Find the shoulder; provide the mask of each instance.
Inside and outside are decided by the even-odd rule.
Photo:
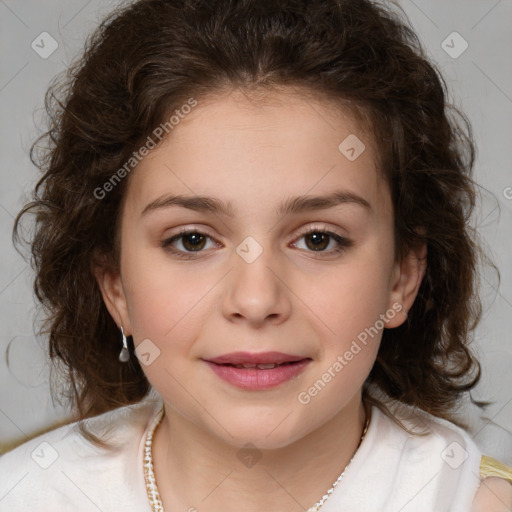
[[[512,469],[499,461],[490,457],[483,456],[480,467],[481,484],[475,496],[473,504],[472,512],[509,512],[512,508]]]
[[[471,512],[510,512],[512,509],[512,485],[505,479],[497,477],[488,477],[483,480],[475,496]]]
[[[462,465],[468,466],[472,464],[478,469],[482,454],[475,442],[467,431],[451,422],[435,416],[417,408],[398,403],[394,403],[389,409],[389,416],[380,411],[380,415],[394,432],[396,437],[401,439],[403,443],[416,450],[424,448],[430,456],[439,459],[448,467],[455,469]]]
[[[471,438],[464,430],[449,422],[440,420],[417,409],[397,407],[392,404],[383,410],[373,404],[369,427],[365,437],[347,469],[342,482],[333,492],[329,510],[372,511],[432,512],[436,511],[469,512],[480,482],[479,471],[481,452]]]
[[[466,481],[472,483],[466,487],[473,490],[467,493],[471,498],[471,512],[512,512],[512,469],[495,459],[483,455],[469,433],[457,425],[419,410],[398,405],[393,414],[406,428],[423,435],[408,435],[404,430],[401,434],[408,444],[417,447],[423,445],[431,451],[432,457],[443,459],[445,467],[454,470],[467,466]]]
[[[101,448],[89,442],[81,435],[78,422],[65,425],[32,439],[4,454],[0,458],[0,512],[17,509],[21,505],[34,511],[47,510],[49,505],[63,509],[71,507],[76,511],[89,510],[92,502],[99,504],[105,501],[107,492],[118,483],[120,488],[119,493],[126,492],[126,485],[138,480],[138,475],[135,463],[140,454],[142,436],[151,416],[161,407],[161,403],[154,401],[144,401],[137,404],[116,409],[83,421],[88,430],[108,443],[109,449]],[[106,504],[104,512],[111,509]]]
[[[388,408],[390,416],[379,410],[378,414],[379,420],[380,444],[385,443],[386,450],[379,449],[389,459],[395,458],[395,474],[392,484],[400,488],[395,494],[400,497],[392,499],[408,501],[411,509],[416,511],[437,510],[463,511],[468,512],[480,484],[479,471],[482,454],[479,448],[469,434],[462,428],[448,421],[434,416],[418,409],[398,404],[393,404]],[[413,489],[420,489],[420,492],[412,493]],[[393,473],[391,466],[388,473]]]

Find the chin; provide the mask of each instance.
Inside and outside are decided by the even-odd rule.
[[[223,419],[225,425],[230,425],[227,427],[228,433],[217,425],[215,425],[215,435],[221,438],[221,440],[237,449],[257,448],[261,450],[274,450],[284,448],[306,435],[308,432],[303,425],[292,424],[289,420],[293,416],[293,412],[287,419],[287,414],[275,415],[266,420],[259,420],[253,416],[247,415],[236,418],[232,417]]]

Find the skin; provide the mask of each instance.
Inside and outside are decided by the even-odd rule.
[[[415,298],[425,271],[426,247],[414,248],[402,261],[394,261],[393,214],[389,189],[380,174],[372,139],[348,113],[328,103],[281,90],[253,102],[239,92],[224,93],[200,102],[160,145],[143,160],[130,176],[122,211],[120,272],[98,267],[96,274],[105,302],[115,322],[134,338],[135,347],[148,338],[161,354],[142,370],[165,401],[165,416],[154,437],[154,468],[164,506],[168,510],[234,511],[303,510],[319,500],[351,458],[359,442],[365,419],[360,390],[375,361],[382,332],[375,336],[306,406],[297,399],[350,347],[353,340],[395,305],[403,311],[385,319],[387,329],[401,325]],[[252,352],[279,351],[313,359],[301,375],[274,388],[265,391],[241,390],[223,381],[201,360],[239,350]],[[371,210],[351,201],[329,209],[278,216],[274,210],[288,197],[303,195],[326,195],[337,188],[352,192],[368,202]],[[167,193],[212,196],[231,203],[237,215],[193,211],[175,205],[140,215],[147,205]],[[181,259],[160,244],[179,232],[179,228],[194,228],[208,235],[201,253],[192,253],[192,259]],[[340,253],[332,252],[338,245],[332,237],[319,253],[304,232],[309,227],[331,231],[353,242]],[[358,158],[351,162],[337,148],[349,134],[355,134],[367,147]],[[250,235],[264,250],[251,264],[238,255],[235,249]],[[256,446],[261,459],[249,468],[237,456],[247,442]],[[174,249],[184,252],[192,246],[182,238],[174,242]]]
[[[510,512],[512,509],[512,485],[504,479],[496,477],[488,477],[482,481],[474,500],[471,512]]]

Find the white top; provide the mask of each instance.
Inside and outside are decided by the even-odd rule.
[[[60,512],[66,510],[77,512],[118,512],[125,509],[134,512],[151,512],[146,492],[143,468],[143,453],[145,436],[152,421],[162,407],[162,400],[153,398],[135,405],[123,407],[86,420],[90,430],[115,443],[119,448],[114,452],[106,452],[84,440],[78,432],[77,423],[66,425],[32,439],[0,457],[0,512],[13,512],[19,510],[35,512]],[[480,451],[465,431],[448,422],[419,411],[415,411],[415,419],[403,421],[408,426],[423,425],[431,432],[425,436],[409,435],[377,408],[373,406],[371,420],[366,436],[339,484],[321,508],[322,512],[468,512],[479,484]]]

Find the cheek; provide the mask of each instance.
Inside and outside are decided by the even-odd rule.
[[[347,265],[339,267],[339,271],[328,280],[322,288],[310,295],[310,304],[314,305],[314,310],[329,328],[327,332],[329,333],[330,344],[339,348],[339,345],[348,343],[366,329],[371,327],[380,319],[380,315],[385,314],[389,299],[389,278],[391,259],[385,257],[379,258],[374,255],[383,253],[376,250],[369,250],[365,253],[361,252]]]
[[[147,253],[141,252],[131,252],[132,256],[124,269],[124,277],[127,303],[135,342],[149,337],[158,345],[166,345],[165,349],[172,348],[178,349],[180,345],[186,345],[189,339],[194,337],[194,328],[200,325],[196,317],[200,310],[200,303],[205,293],[211,286],[207,279],[198,279],[197,274],[187,270],[185,266],[165,265],[165,258],[154,261],[148,261]]]
[[[200,335],[201,326],[205,324],[204,311],[206,302],[204,295],[212,285],[206,280],[196,278],[188,272],[166,269],[165,265],[145,265],[143,257],[138,258],[134,257],[126,268],[126,280],[128,284],[127,298],[135,348],[143,370],[151,385],[160,392],[164,394],[164,398],[185,415],[190,405],[190,397],[187,391],[189,379],[187,372],[189,368],[183,364],[190,356],[191,349]],[[194,385],[201,386],[200,376],[196,376]],[[144,360],[143,354],[149,354]]]
[[[337,286],[333,288],[332,279],[328,293],[319,293],[311,299],[320,320],[316,320],[316,326],[323,325],[322,357],[314,380],[307,384],[312,387],[303,389],[298,402],[309,405],[311,414],[321,416],[327,411],[338,411],[345,406],[361,388],[372,368],[377,356],[384,325],[380,315],[386,315],[387,298],[385,274],[382,267],[375,266],[370,269],[368,265],[361,264],[337,275]]]

